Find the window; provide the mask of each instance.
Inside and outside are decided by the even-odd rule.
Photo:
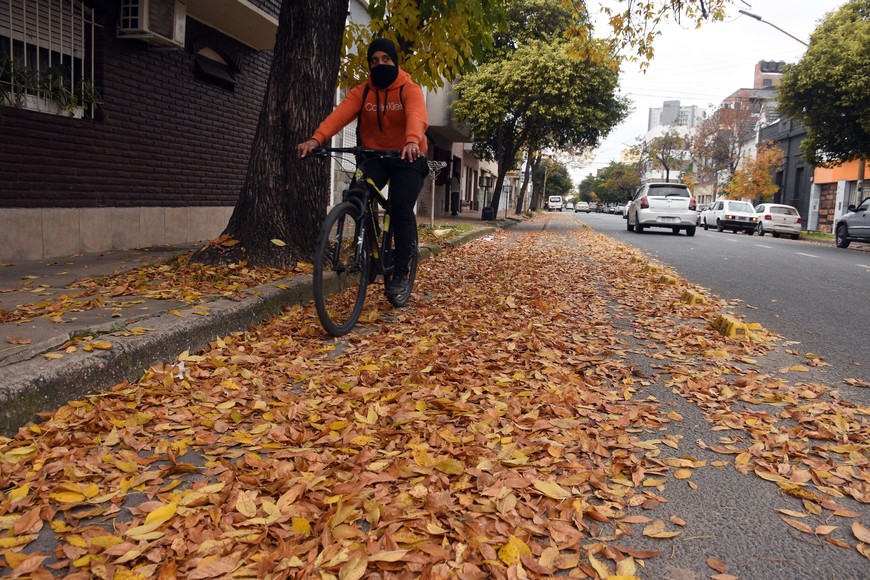
[[[94,64],[93,56],[94,28],[93,11],[78,0],[9,0],[0,4],[0,95],[8,94],[8,100],[25,108],[50,113],[92,117],[98,98],[93,88]]]

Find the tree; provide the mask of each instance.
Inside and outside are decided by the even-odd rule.
[[[655,168],[661,167],[665,172],[665,182],[670,181],[670,171],[683,169],[687,166],[685,152],[687,147],[686,138],[678,131],[674,129],[669,129],[663,135],[653,138],[649,144],[646,153]]]
[[[590,174],[582,180],[580,182],[577,187],[579,194],[581,200],[589,202],[598,199],[597,194],[597,190],[601,180],[597,177]]]
[[[613,203],[622,202],[631,199],[642,183],[636,165],[616,162],[612,162],[599,173],[599,184],[597,189],[599,198],[607,203]]]
[[[801,144],[801,154],[807,162],[817,166],[830,166],[852,160],[870,158],[870,100],[867,89],[867,80],[870,76],[870,2],[866,0],[851,0],[834,12],[829,13],[812,35],[809,46],[799,63],[785,65],[779,91],[779,111],[787,117],[800,120],[807,129],[807,136]]]
[[[557,38],[550,41],[533,41],[517,49],[504,58],[483,65],[474,73],[465,76],[454,85],[458,98],[452,105],[454,115],[471,125],[475,141],[474,150],[478,157],[498,162],[498,178],[491,206],[494,210],[498,207],[500,190],[505,174],[516,166],[520,151],[527,149],[532,154],[548,146],[559,149],[572,148],[591,148],[625,117],[627,106],[625,99],[616,95],[618,77],[615,62],[611,60],[598,62],[577,56],[567,41]]]
[[[573,185],[565,165],[558,161],[549,157],[545,157],[541,162],[536,172],[534,172],[533,181],[535,191],[540,191],[542,196],[558,195],[565,196],[572,190]]]
[[[721,107],[715,111],[699,125],[691,142],[690,148],[692,160],[694,164],[694,175],[704,183],[712,183],[715,189],[721,183],[728,183],[736,172],[744,153],[744,145],[754,137],[757,116],[742,102],[743,106]]]
[[[760,200],[769,202],[780,187],[773,182],[773,173],[782,168],[785,157],[781,149],[772,142],[758,144],[756,157],[736,170],[726,189],[729,197],[733,199],[746,199],[756,203]]]

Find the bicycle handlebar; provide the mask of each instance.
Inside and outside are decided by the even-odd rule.
[[[325,157],[331,153],[350,154],[356,155],[367,154],[381,155],[387,157],[398,157],[402,154],[402,150],[380,150],[357,146],[355,147],[342,147],[338,148],[328,147],[318,147],[311,150],[310,155]]]

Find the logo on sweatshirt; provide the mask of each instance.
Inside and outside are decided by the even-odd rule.
[[[402,103],[398,102],[388,102],[380,105],[380,111],[384,112],[388,110],[391,111],[396,111],[404,109]],[[377,111],[377,104],[368,102],[365,105],[365,110],[370,112]]]

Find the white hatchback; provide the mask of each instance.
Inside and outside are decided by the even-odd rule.
[[[793,206],[770,203],[759,204],[755,209],[755,215],[758,220],[756,228],[759,235],[763,236],[767,233],[771,233],[774,238],[778,237],[782,234],[790,235],[794,239],[800,238],[802,220],[797,209]]]
[[[698,213],[696,209],[696,202],[687,186],[679,183],[649,183],[642,186],[629,203],[626,216],[627,230],[642,233],[646,227],[670,228],[677,235],[681,229],[685,231],[687,236],[694,236],[698,220]]]

